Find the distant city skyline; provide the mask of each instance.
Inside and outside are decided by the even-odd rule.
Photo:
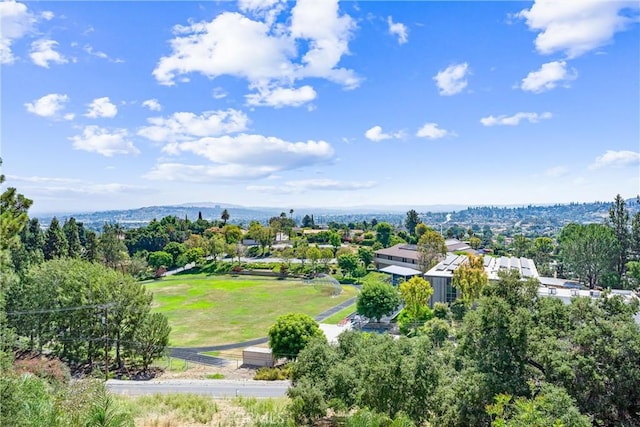
[[[31,212],[85,212],[209,201],[255,207],[310,207],[466,205],[515,205],[610,201],[618,194],[629,200],[640,192],[640,8],[637,3],[608,1],[462,2],[367,2],[243,0],[236,2],[0,2],[0,49],[2,97],[1,152],[6,183],[35,201]]]

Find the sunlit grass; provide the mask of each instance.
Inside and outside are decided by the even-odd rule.
[[[268,278],[262,278],[219,276],[207,276],[203,274],[166,277],[161,280],[148,283],[147,288],[154,293],[153,309],[166,315],[172,328],[170,343],[174,346],[203,346],[239,342],[266,336],[269,328],[279,315],[294,312],[304,313],[314,316],[356,295],[356,290],[349,286],[345,286],[341,295],[332,298],[324,288],[304,285],[300,280],[280,280]]]

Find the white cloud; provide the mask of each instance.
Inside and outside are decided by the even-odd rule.
[[[430,139],[437,139],[442,138],[446,136],[450,136],[454,135],[454,133],[444,129],[439,128],[437,123],[425,123],[416,133],[416,137],[422,137]]]
[[[569,171],[568,167],[567,167],[563,165],[559,166],[551,167],[543,172],[544,176],[555,178],[567,175]]]
[[[264,19],[265,23],[270,26],[274,23],[278,15],[283,12],[286,7],[287,0],[238,0],[238,8],[242,11]]]
[[[61,111],[65,108],[65,104],[69,101],[69,97],[65,94],[52,93],[44,96],[32,102],[24,104],[28,112],[35,114],[42,117],[53,118],[58,118]],[[71,120],[75,116],[72,114],[67,114],[62,117],[66,120]]]
[[[389,134],[385,134],[382,130],[381,126],[375,126],[365,131],[365,136],[366,138],[376,142],[391,138],[392,136]]]
[[[154,111],[161,111],[162,107],[158,100],[156,99],[147,99],[149,100],[145,100],[142,104],[142,106],[147,107],[149,110]]]
[[[199,182],[207,182],[231,180],[248,180],[266,178],[276,171],[275,169],[267,166],[249,167],[239,164],[213,165],[192,165],[177,163],[160,163],[152,167],[154,168],[144,175],[144,178],[151,180],[172,181]]]
[[[403,138],[405,135],[403,131],[400,131],[392,133],[384,133],[381,126],[376,125],[369,129],[365,133],[365,137],[372,141],[377,142],[388,139],[396,138]]]
[[[91,45],[85,45],[83,49],[88,54],[99,58],[104,59],[110,62],[117,63],[122,63],[125,61],[124,60],[117,58],[114,59],[104,52],[95,50]]]
[[[111,103],[109,97],[95,98],[89,105],[89,109],[85,115],[86,117],[95,118],[112,118],[116,116],[118,111],[116,104]]]
[[[522,120],[526,120],[532,123],[537,123],[541,120],[553,118],[551,112],[545,112],[540,114],[532,112],[519,112],[511,116],[504,115],[496,116],[491,115],[480,119],[480,121],[483,125],[488,127],[490,126],[503,125],[514,126],[519,125]]]
[[[593,170],[608,167],[622,167],[640,164],[640,152],[629,151],[625,150],[619,151],[607,150],[605,154],[599,156],[595,159],[594,163],[589,166],[589,169]]]
[[[254,185],[248,186],[246,190],[264,193],[281,194],[287,194],[304,193],[310,191],[349,191],[374,188],[377,184],[373,181],[361,182],[352,182],[338,181],[330,179],[311,179],[307,180],[288,181],[281,185],[276,186]]]
[[[539,70],[530,72],[522,81],[520,88],[525,91],[536,93],[541,93],[553,89],[559,84],[568,87],[570,81],[575,80],[578,74],[574,68],[568,70],[566,61],[555,61],[543,64]]]
[[[337,83],[348,89],[357,87],[360,81],[353,71],[338,66],[342,57],[348,53],[348,44],[355,26],[355,21],[348,15],[339,13],[337,1],[299,0],[292,10],[288,25],[273,22],[269,19],[253,20],[239,13],[226,12],[217,16],[210,22],[200,22],[174,28],[175,38],[170,41],[172,53],[161,58],[153,72],[154,76],[161,85],[174,85],[177,77],[192,73],[200,73],[212,79],[222,75],[229,75],[245,78],[248,82],[249,88],[261,92],[286,93],[277,92],[277,88],[289,88],[298,80],[306,78],[323,78]],[[254,11],[272,7],[281,7],[279,2],[243,2],[243,9]],[[300,105],[298,98],[293,96],[295,105]],[[305,88],[307,99],[310,92]]]
[[[283,2],[280,0],[239,0],[238,5],[239,9],[245,12],[256,12],[263,11],[271,9],[278,4]]]
[[[26,184],[20,188],[29,188],[29,194],[40,194],[49,196],[53,194],[59,195],[62,194],[95,195],[112,195],[137,191],[144,191],[146,187],[117,183],[95,183],[83,179],[33,176],[7,176],[12,181],[18,181]],[[30,188],[28,184],[37,184]]]
[[[12,181],[24,182],[28,185],[20,188],[28,188],[30,194],[44,194],[46,195],[66,193],[70,193],[82,195],[110,195],[124,193],[129,193],[133,191],[144,191],[145,187],[118,183],[96,183],[81,179],[52,177],[32,176],[7,176]],[[38,184],[30,188],[28,184]]]
[[[40,15],[44,20],[49,21],[53,19],[55,15],[52,11],[43,11]]]
[[[40,39],[31,43],[30,57],[34,64],[45,68],[49,68],[49,63],[51,62],[59,64],[67,63],[68,60],[54,49],[58,46],[58,42],[54,40]]]
[[[246,95],[247,104],[251,106],[268,106],[278,108],[286,106],[299,106],[314,100],[317,95],[314,89],[308,84],[297,89],[293,88],[276,88],[272,90],[268,89],[263,89],[256,93]]]
[[[25,4],[11,0],[0,2],[0,64],[10,64],[14,62],[15,58],[11,49],[13,42],[21,38],[27,34],[33,29],[36,19],[29,11]]]
[[[106,157],[110,157],[116,154],[139,154],[140,152],[128,138],[128,133],[126,129],[115,129],[111,131],[107,129],[92,125],[85,127],[81,135],[77,135],[69,138],[73,143],[74,149],[98,153]]]
[[[221,99],[226,97],[227,95],[226,91],[221,87],[217,87],[213,89],[212,95],[214,99]]]
[[[405,44],[408,40],[408,29],[404,24],[400,23],[394,23],[392,17],[388,16],[387,22],[389,27],[389,34],[397,36],[399,44]]]
[[[232,109],[227,110],[213,111],[206,111],[199,115],[189,112],[177,112],[167,118],[160,117],[148,118],[150,126],[142,127],[137,134],[156,142],[171,142],[189,140],[200,137],[217,136],[229,133],[240,132],[246,130],[249,120],[244,112]]]
[[[462,63],[460,64],[451,65],[445,69],[439,72],[433,77],[439,90],[440,95],[447,96],[453,95],[461,92],[468,84],[466,78],[469,73],[468,63]]]
[[[524,9],[515,16],[526,20],[529,29],[539,32],[535,40],[535,45],[538,52],[542,54],[551,54],[557,52],[564,52],[570,58],[574,58],[612,42],[615,33],[626,29],[638,20],[630,16],[626,16],[621,12],[626,9],[638,9],[638,1],[568,0],[536,0],[530,9]]]
[[[276,171],[293,169],[329,161],[333,158],[334,151],[330,144],[324,141],[290,142],[278,138],[252,134],[240,134],[235,136],[208,137],[192,141],[170,144],[165,151],[170,153],[189,152],[206,158],[214,163],[243,165],[250,168],[257,167],[268,167]]]

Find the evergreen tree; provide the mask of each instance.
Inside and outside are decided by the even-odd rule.
[[[45,233],[43,252],[45,260],[63,257],[68,254],[68,243],[64,233],[60,226],[58,219],[54,217]]]
[[[79,230],[75,218],[72,217],[64,223],[63,228],[64,233],[68,244],[68,250],[67,255],[71,258],[79,258],[82,253],[82,248],[79,235]]]
[[[624,273],[627,260],[630,243],[629,226],[629,213],[625,205],[625,200],[618,194],[609,209],[609,218],[607,223],[612,230],[613,230],[618,241],[618,245],[616,249],[616,270],[619,278],[622,278]]]

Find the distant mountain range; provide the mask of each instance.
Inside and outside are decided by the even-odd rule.
[[[430,225],[447,223],[471,224],[486,224],[540,221],[550,222],[556,225],[572,222],[602,222],[607,216],[611,202],[594,202],[548,205],[480,206],[454,205],[434,205],[412,206],[407,205],[387,206],[373,205],[338,208],[294,207],[293,217],[299,222],[304,215],[313,215],[317,224],[325,224],[331,221],[347,223],[374,219],[381,221],[387,221],[393,224],[402,224],[408,210],[414,209],[419,213],[423,221]],[[36,215],[43,225],[48,225],[52,217],[56,215],[61,222],[72,216],[89,228],[100,229],[105,222],[118,222],[126,228],[138,227],[151,221],[171,215],[196,221],[200,213],[207,220],[219,220],[223,210],[227,209],[230,215],[230,222],[246,224],[253,220],[265,222],[270,218],[284,213],[289,216],[289,208],[273,207],[252,207],[216,202],[195,202],[177,205],[144,207],[135,209],[103,211],[88,213],[66,214],[46,214]],[[640,209],[634,198],[625,201],[632,215]]]

